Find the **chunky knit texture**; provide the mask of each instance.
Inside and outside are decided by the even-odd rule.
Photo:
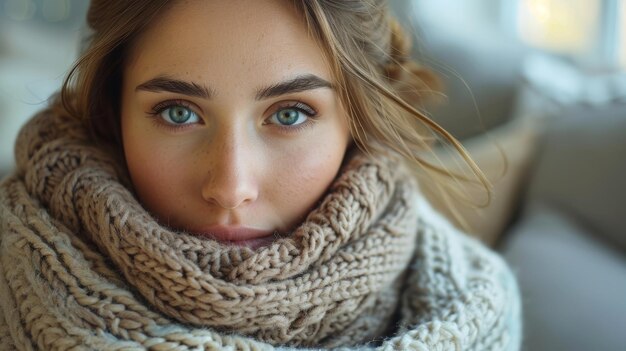
[[[352,155],[320,204],[292,234],[258,250],[233,247],[162,227],[133,197],[123,166],[107,150],[92,143],[82,124],[69,117],[46,111],[35,117],[22,131],[16,145],[17,172],[0,183],[0,350],[260,350],[310,348],[408,350],[518,350],[520,332],[519,296],[514,278],[501,259],[474,240],[458,232],[421,198],[418,188],[394,157]]]

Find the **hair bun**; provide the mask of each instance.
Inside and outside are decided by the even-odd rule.
[[[419,64],[412,59],[411,54],[412,44],[411,37],[407,35],[398,21],[394,18],[390,16],[389,21],[390,34],[388,54],[390,58],[383,68],[383,73],[394,90],[402,99],[413,105],[420,105],[426,100],[433,100],[434,96],[443,88],[440,79],[430,70],[424,66]]]
[[[402,27],[398,21],[393,17],[389,17],[389,27],[390,31],[389,48],[389,54],[392,60],[400,62],[404,62],[410,58],[412,43],[410,36],[407,35]]]

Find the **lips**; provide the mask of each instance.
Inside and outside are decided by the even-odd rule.
[[[262,230],[247,227],[237,226],[223,226],[213,226],[194,232],[198,235],[204,237],[239,246],[245,246],[255,248],[269,244],[275,239],[272,231]]]

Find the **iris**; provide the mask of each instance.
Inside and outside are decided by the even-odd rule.
[[[276,115],[278,122],[279,122],[284,125],[292,125],[296,122],[298,121],[300,112],[298,110],[291,108],[287,109],[283,109],[277,112],[277,117]]]
[[[169,114],[168,112],[169,117],[173,122],[181,124],[187,122],[190,118],[192,114],[190,110],[184,107],[180,106],[169,107]]]

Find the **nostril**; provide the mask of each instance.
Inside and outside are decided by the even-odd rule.
[[[239,207],[240,205],[240,203],[236,203],[235,201],[230,201],[230,202],[226,200],[212,199],[211,203],[212,202],[219,206],[220,207],[229,210],[233,210]]]
[[[211,204],[228,210],[232,210],[254,201],[257,197],[257,189],[253,181],[249,179],[245,179],[241,177],[214,177],[208,180],[203,184],[202,193],[204,200]]]
[[[233,210],[242,206],[252,201],[251,197],[243,196],[236,196],[226,197],[220,194],[209,196],[203,196],[206,201],[221,208],[228,210]]]

